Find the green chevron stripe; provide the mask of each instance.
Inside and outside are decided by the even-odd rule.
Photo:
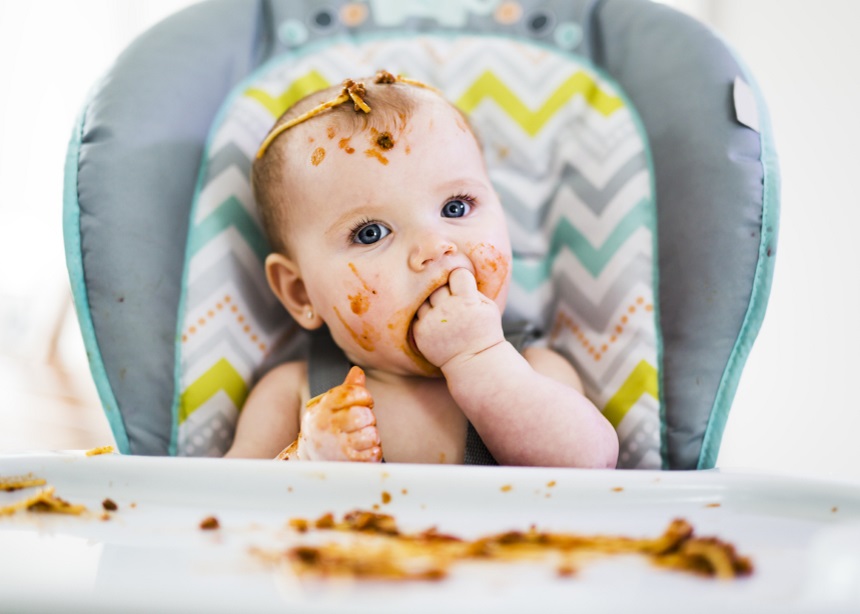
[[[244,380],[226,358],[221,358],[207,371],[182,393],[180,399],[178,420],[180,424],[184,423],[189,416],[219,391],[223,390],[231,399],[237,408],[241,408],[248,394],[248,387]]]
[[[532,292],[550,277],[552,267],[559,252],[565,247],[571,250],[593,277],[597,277],[618,250],[636,230],[643,226],[650,229],[652,216],[650,199],[644,198],[626,214],[599,248],[594,248],[582,233],[573,226],[566,217],[560,219],[553,233],[549,251],[546,256],[537,262],[525,262],[515,259],[513,266],[513,280],[528,292]]]
[[[658,401],[658,374],[657,369],[643,359],[636,366],[612,398],[608,401],[603,410],[603,414],[616,429],[628,412],[635,404],[642,395],[647,393]]]
[[[622,99],[604,92],[590,76],[582,71],[576,72],[563,82],[536,111],[531,111],[513,91],[491,71],[487,70],[475,81],[455,104],[468,115],[486,98],[492,98],[527,134],[534,137],[552,117],[556,113],[567,104],[570,99],[577,94],[581,94],[588,105],[607,117],[624,106]]]
[[[329,87],[329,82],[315,70],[312,70],[305,75],[293,81],[290,85],[281,95],[274,97],[261,89],[252,87],[244,92],[244,96],[256,100],[276,118],[280,116],[287,108],[305,96],[319,90]]]
[[[231,226],[234,226],[263,263],[269,252],[268,243],[261,232],[256,222],[250,215],[235,196],[230,196],[204,219],[196,225],[191,234],[189,243],[190,255],[192,257],[213,238]]]

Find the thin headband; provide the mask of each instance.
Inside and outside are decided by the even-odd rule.
[[[363,98],[366,94],[366,89],[363,82],[357,82],[351,79],[345,79],[343,83],[343,88],[338,96],[311,109],[303,114],[273,128],[266,137],[260,146],[256,155],[256,159],[263,158],[268,148],[277,137],[288,129],[309,119],[328,109],[339,105],[351,100],[354,104],[355,112],[362,111],[367,114],[372,110],[365,102]],[[400,75],[395,76],[385,70],[379,70],[373,79],[375,84],[392,84],[398,82],[436,91],[436,89],[419,81],[407,78]]]

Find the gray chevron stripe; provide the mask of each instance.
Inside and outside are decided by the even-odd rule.
[[[200,275],[188,289],[186,313],[192,311],[224,286],[226,280],[233,282],[237,288],[238,293],[244,297],[246,304],[254,306],[254,316],[258,324],[268,333],[283,319],[284,309],[267,291],[263,291],[250,278],[251,273],[233,253],[227,253]],[[226,271],[236,271],[238,274],[228,275]]]
[[[600,216],[612,200],[616,197],[618,193],[628,182],[641,173],[647,175],[647,160],[644,151],[632,157],[623,165],[603,188],[595,187],[574,165],[566,164],[562,172],[561,182],[572,190],[579,198],[596,216]],[[561,184],[555,193],[558,194],[561,188]],[[547,207],[548,211],[553,207]]]
[[[238,367],[234,360],[241,360],[243,365],[248,367],[248,372],[254,372],[261,359],[259,354],[253,355],[249,354],[237,340],[230,334],[209,335],[192,350],[184,355],[183,361],[188,364],[192,365],[197,364],[202,360],[211,360],[210,356],[214,349],[226,343],[230,348],[231,361],[234,367]],[[209,326],[218,325],[210,322]],[[225,330],[227,325],[223,324]]]
[[[647,332],[637,331],[626,343],[617,349],[613,349],[609,354],[613,359],[602,373],[601,379],[595,379],[595,375],[585,366],[575,359],[571,348],[575,347],[576,341],[571,342],[570,347],[565,343],[554,344],[553,348],[568,359],[571,363],[580,365],[578,372],[586,388],[590,390],[605,390],[608,382],[612,380],[626,363],[625,362],[628,358],[629,348],[635,345],[642,345],[648,348],[653,348],[653,339]]]
[[[552,209],[562,206],[566,199],[562,191],[565,186],[574,192],[583,203],[597,216],[601,215],[612,200],[626,184],[642,172],[647,173],[647,159],[644,152],[640,151],[628,160],[607,183],[604,188],[597,188],[573,164],[562,160],[563,167],[552,191],[543,204],[536,208],[525,204],[500,181],[495,187],[510,219],[531,232],[543,228]]]
[[[602,126],[598,129],[578,116],[566,128],[560,139],[578,143],[581,149],[588,154],[588,158],[600,163],[605,163],[616,150],[630,140],[641,141],[635,124],[627,118],[616,125],[608,128]]]
[[[223,456],[229,448],[233,440],[237,415],[236,409],[231,406],[218,408],[203,419],[194,420],[194,414],[184,423],[180,427],[178,451],[180,456],[213,457]]]
[[[660,469],[659,453],[655,458],[645,458],[659,448],[659,418],[656,412],[640,412],[630,411],[624,419],[624,435],[620,440],[618,468],[623,469],[647,468]],[[625,423],[632,420],[630,424]]]
[[[598,303],[594,303],[588,296],[579,289],[575,281],[563,273],[554,275],[553,283],[555,300],[547,308],[548,312],[553,313],[557,310],[558,303],[562,303],[592,330],[605,330],[614,316],[619,305],[629,294],[631,288],[651,275],[652,259],[641,251],[618,273]]]
[[[207,168],[206,183],[217,177],[232,165],[236,166],[242,176],[249,177],[251,165],[251,161],[233,141],[225,145],[212,157],[209,160]]]

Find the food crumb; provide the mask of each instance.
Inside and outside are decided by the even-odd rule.
[[[376,138],[376,143],[379,147],[384,150],[388,150],[394,147],[394,140],[389,132],[383,132]]]
[[[513,487],[509,484],[505,485],[504,485],[499,489],[503,492],[507,492],[511,491]]]
[[[113,453],[115,448],[111,445],[106,445],[108,446],[103,446],[94,448],[86,451],[85,454],[87,456],[92,456]]]
[[[408,490],[405,488],[404,487],[401,491],[402,494],[404,495],[408,494]]]
[[[220,524],[217,518],[213,516],[209,516],[201,521],[200,525],[200,529],[205,530],[214,530],[220,528]]]
[[[549,488],[551,488],[555,486],[556,485],[556,481],[554,480],[552,480],[548,482],[546,486]]]
[[[566,564],[558,566],[557,573],[559,577],[572,577],[576,571],[572,565]]]
[[[109,498],[105,498],[102,502],[102,507],[107,511],[118,511],[118,506],[114,501]]]
[[[623,487],[613,487],[611,490],[614,492],[621,492],[624,490]]]
[[[706,508],[714,508],[721,507],[721,503],[716,502],[714,503],[710,503],[705,505]]]
[[[381,499],[383,504],[387,504],[390,503],[392,497],[391,496],[387,491],[383,491],[381,494]]]
[[[135,509],[137,507],[137,503],[135,502],[133,502],[129,504],[129,506],[130,508]]]
[[[309,528],[309,524],[307,520],[302,518],[291,518],[288,523],[290,527],[297,531],[301,533],[307,532]]]
[[[838,512],[838,508],[839,507],[835,506],[831,508],[831,513],[835,513]]]
[[[100,517],[100,520],[105,521],[109,521],[111,518],[110,514],[106,513],[108,512],[103,512]]]

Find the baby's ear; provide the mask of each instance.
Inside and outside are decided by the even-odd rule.
[[[309,298],[299,269],[296,263],[282,254],[274,253],[266,257],[265,266],[267,279],[271,289],[296,322],[307,330],[313,330],[319,328],[324,322],[313,306]]]

